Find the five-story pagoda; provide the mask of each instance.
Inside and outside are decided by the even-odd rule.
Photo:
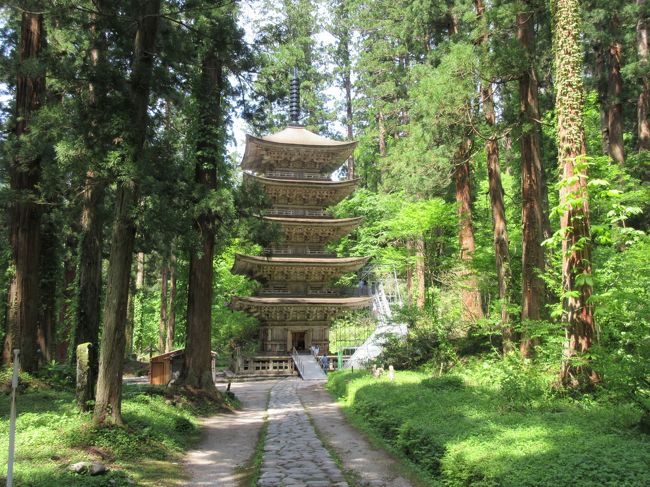
[[[332,319],[343,311],[369,307],[371,298],[348,292],[332,286],[333,281],[345,273],[357,271],[368,261],[368,257],[339,258],[327,251],[324,245],[351,232],[360,222],[360,218],[333,218],[326,209],[340,201],[354,191],[358,180],[333,181],[330,175],[348,159],[357,142],[341,142],[319,136],[299,125],[298,81],[294,75],[291,93],[291,125],[278,133],[260,138],[247,135],[245,152],[241,165],[244,171],[244,183],[256,180],[272,201],[272,207],[265,212],[264,219],[280,225],[284,238],[282,243],[266,249],[263,256],[237,255],[233,269],[235,273],[244,274],[261,282],[262,289],[254,297],[234,297],[232,307],[247,312],[257,317],[262,325],[260,333],[260,352],[269,355],[286,355],[294,349],[301,351],[316,345],[323,353],[329,349],[329,329]]]

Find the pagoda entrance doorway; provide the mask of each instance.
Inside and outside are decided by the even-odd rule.
[[[299,351],[306,351],[306,331],[291,331],[291,337],[292,347]]]

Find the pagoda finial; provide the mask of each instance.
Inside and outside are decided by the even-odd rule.
[[[292,125],[300,125],[299,121],[300,115],[300,82],[298,78],[298,71],[297,67],[294,67],[293,72],[293,78],[291,82],[290,89],[290,105],[289,109],[290,121]]]

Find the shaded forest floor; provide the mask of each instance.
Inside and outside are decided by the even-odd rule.
[[[20,393],[17,400],[18,408],[16,451],[16,461],[14,469],[14,486],[56,487],[129,486],[135,485],[167,487],[181,485],[186,479],[181,463],[185,451],[199,441],[198,416],[215,413],[217,408],[204,402],[194,402],[183,396],[171,396],[161,387],[124,385],[122,409],[127,426],[98,429],[91,425],[91,414],[78,412],[67,371],[63,368],[41,380],[21,373]],[[1,371],[0,412],[0,481],[4,484],[7,461],[9,419],[8,371]],[[95,476],[72,473],[68,466],[79,461],[101,462],[109,468],[108,474]]]
[[[476,367],[435,378],[427,374],[414,372],[397,372],[393,382],[384,377],[377,379],[364,372],[338,372],[330,375],[328,387],[344,406],[351,421],[382,442],[395,453],[415,465],[431,485],[471,486],[641,486],[650,485],[650,437],[640,432],[638,426],[640,412],[631,405],[611,403],[587,397],[579,400],[558,396],[506,375],[496,380],[494,372]]]

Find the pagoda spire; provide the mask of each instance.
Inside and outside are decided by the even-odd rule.
[[[293,72],[293,78],[291,82],[290,89],[290,106],[289,108],[290,122],[292,126],[300,126],[300,82],[298,78],[298,71],[297,67],[294,67]]]

